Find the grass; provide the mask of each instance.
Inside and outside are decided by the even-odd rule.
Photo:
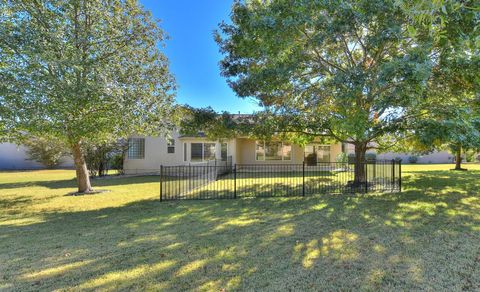
[[[118,290],[308,290],[480,290],[480,198],[478,194],[480,165],[466,165],[468,172],[451,172],[452,165],[404,165],[403,193],[355,195],[323,195],[306,197],[167,202],[158,202],[159,185],[156,177],[143,177],[95,180],[93,186],[111,191],[97,195],[73,197],[64,195],[75,190],[74,171],[0,172],[0,290]]]

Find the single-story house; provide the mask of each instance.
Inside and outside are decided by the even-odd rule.
[[[338,155],[343,152],[349,154],[354,152],[353,145],[340,143],[326,144],[320,142],[313,142],[304,146],[280,141],[263,141],[242,137],[220,141],[213,141],[201,135],[193,137],[181,135],[178,131],[173,131],[171,138],[159,137],[148,137],[134,136],[128,139],[129,146],[124,161],[124,169],[127,174],[141,173],[158,171],[160,166],[191,165],[206,163],[215,160],[224,160],[231,159],[232,164],[251,164],[255,165],[268,164],[301,164],[305,161],[306,165],[315,165],[319,162],[335,162]],[[452,163],[452,155],[445,151],[419,156],[418,163]],[[407,164],[409,154],[386,153],[377,155],[377,159],[391,159],[400,158]]]
[[[335,161],[338,154],[343,151],[341,143],[330,144],[310,143],[304,147],[295,144],[279,141],[260,141],[244,137],[218,141],[214,141],[202,136],[193,137],[180,135],[178,131],[174,131],[170,138],[156,137],[132,137],[128,140],[129,145],[124,164],[125,173],[146,172],[158,170],[161,164],[165,166],[202,164],[212,160],[224,160],[231,159],[232,164],[302,164],[304,160],[307,165],[319,162],[328,162]]]

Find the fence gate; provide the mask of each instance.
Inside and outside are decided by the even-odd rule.
[[[298,164],[240,164],[232,165],[230,161],[217,161],[202,165],[160,166],[160,200],[197,199],[231,199],[239,197],[275,197],[302,196],[326,193],[356,193],[396,191],[401,191],[401,161],[371,161],[358,164],[352,163],[327,162],[314,165]],[[355,170],[357,166],[361,168],[363,175],[355,179]]]

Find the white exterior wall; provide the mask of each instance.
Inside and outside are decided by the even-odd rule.
[[[13,144],[14,143],[0,143],[0,169],[3,170],[28,169],[44,169],[45,167],[40,163],[33,160],[28,160],[27,149],[25,146]],[[73,168],[73,161],[71,157],[66,157],[61,160],[61,163],[56,168]]]
[[[405,153],[391,152],[381,153],[377,155],[377,159],[384,160],[390,160],[398,158],[402,159],[402,163],[409,163],[408,158],[411,156],[417,156],[419,160],[416,162],[420,164],[449,163],[453,163],[454,159],[454,155],[451,154],[447,151],[436,151],[429,154],[423,155],[418,155],[410,153]],[[347,153],[354,153],[354,145],[350,144],[347,144]],[[375,150],[366,151],[375,153]]]
[[[217,144],[215,157],[221,159],[221,149],[219,141],[212,141],[205,138],[181,137],[177,131],[174,131],[170,137],[175,140],[175,153],[167,153],[167,137],[150,137],[132,136],[132,138],[145,138],[145,154],[144,159],[129,159],[127,154],[124,163],[124,167],[125,173],[130,174],[152,172],[159,171],[161,165],[165,166],[188,165],[202,164],[204,162],[191,162],[191,143],[215,143]],[[227,156],[232,156],[234,164],[235,150],[235,140],[224,141],[222,142],[227,143]],[[187,156],[185,161],[184,159],[184,147],[186,146]]]
[[[382,159],[389,160],[397,158],[401,158],[403,163],[409,163],[409,156],[418,156],[418,161],[416,162],[421,164],[438,163],[453,163],[454,157],[453,155],[446,151],[440,151],[438,152],[434,152],[430,154],[424,155],[418,155],[407,153],[396,153],[392,152],[382,153],[378,155],[378,159]]]

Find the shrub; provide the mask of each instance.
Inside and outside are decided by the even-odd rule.
[[[122,173],[123,167],[123,154],[125,151],[127,146],[126,142],[122,141],[114,142],[96,144],[89,144],[84,146],[85,154],[85,158],[87,166],[90,176],[94,177],[97,176],[104,176],[109,169],[112,168],[118,170],[119,173]],[[113,164],[116,167],[112,167]],[[121,156],[122,158],[117,157]]]
[[[377,157],[376,153],[366,153],[365,158],[366,161],[376,161],[376,157]]]
[[[465,156],[466,156],[465,159],[466,157],[466,162],[474,162],[475,160],[475,152],[471,151],[466,151]]]
[[[400,157],[396,157],[393,159],[397,162],[398,162],[402,161],[402,158]]]
[[[348,155],[346,153],[342,152],[343,153],[339,153],[336,158],[336,162],[341,163],[347,163],[349,159],[348,160]]]
[[[354,163],[355,161],[355,155],[354,153],[350,153],[349,155],[348,153],[348,163]]]
[[[59,140],[52,137],[30,137],[23,143],[27,148],[26,152],[29,160],[33,160],[38,162],[42,164],[48,168],[53,168],[59,164],[60,164],[62,158],[69,153],[66,146],[61,142]]]
[[[416,163],[417,163],[418,159],[418,157],[413,155],[408,157],[408,162],[413,164]]]

